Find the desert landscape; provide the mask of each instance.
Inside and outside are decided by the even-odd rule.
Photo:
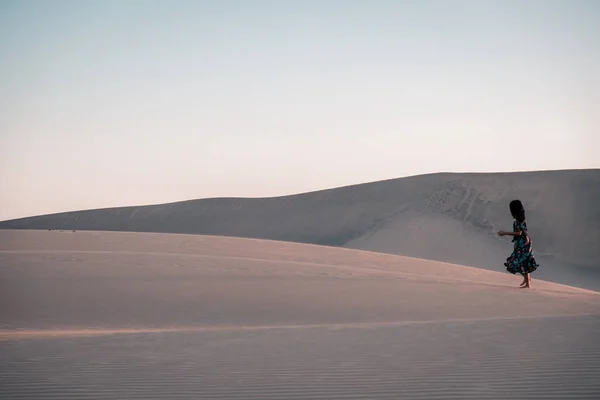
[[[351,186],[290,196],[271,198],[219,198],[194,200],[168,204],[79,211],[0,222],[0,229],[34,229],[122,231],[216,235],[309,243],[388,253],[471,266],[496,271],[505,271],[503,263],[513,249],[509,239],[496,237],[497,230],[510,230],[513,222],[507,206],[515,197],[523,201],[536,256],[542,266],[535,273],[536,278],[598,291],[600,284],[600,169],[576,170],[503,173],[437,174],[423,175]]]
[[[600,397],[600,341],[600,294],[593,291],[537,280],[531,290],[518,289],[519,278],[509,274],[409,257],[324,246],[264,240],[195,235],[120,232],[4,230],[0,232],[0,397],[8,399],[56,398],[99,399],[338,399],[361,398],[394,399],[592,399]]]
[[[557,400],[600,400],[600,118],[600,2],[588,1],[121,1],[40,1],[2,0],[0,8],[0,400],[339,400]]]

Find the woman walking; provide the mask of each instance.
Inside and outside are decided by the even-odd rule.
[[[522,203],[518,200],[512,200],[509,205],[510,211],[514,219],[512,232],[501,231],[497,232],[499,236],[513,236],[514,249],[511,255],[504,264],[509,272],[513,274],[520,273],[523,277],[523,281],[520,286],[522,288],[531,288],[531,282],[530,273],[537,269],[538,265],[533,255],[532,243],[527,230],[527,225],[525,219],[525,211]]]

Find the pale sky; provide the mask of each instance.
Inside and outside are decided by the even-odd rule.
[[[600,168],[600,1],[567,0],[481,1],[274,0],[204,1],[12,1],[0,0],[0,219],[82,209],[158,203],[208,197],[257,197],[282,195],[424,173],[448,171],[473,172],[587,168]]]

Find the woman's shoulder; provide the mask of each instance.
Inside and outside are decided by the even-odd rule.
[[[521,223],[520,221],[518,225],[521,230],[527,230],[527,226],[526,221],[522,221]]]
[[[516,231],[521,230],[526,230],[526,228],[527,226],[525,221],[521,221],[515,220],[513,222],[513,227]]]

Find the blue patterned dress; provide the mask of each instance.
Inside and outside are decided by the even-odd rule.
[[[525,221],[521,222],[515,220],[513,224],[513,232],[520,232],[520,236],[514,236],[512,240],[514,244],[514,250],[510,257],[509,256],[504,264],[509,272],[513,274],[523,274],[530,273],[536,270],[539,265],[534,258],[533,253],[532,243],[527,231],[527,226]]]

